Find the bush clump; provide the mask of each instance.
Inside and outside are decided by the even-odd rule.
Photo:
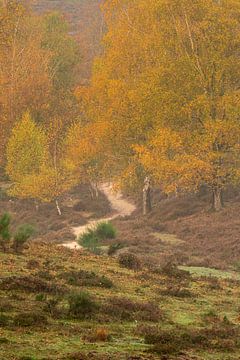
[[[24,224],[18,227],[17,232],[16,232],[13,239],[13,248],[16,253],[18,253],[22,251],[24,245],[35,232],[35,231],[34,227],[28,224]]]
[[[160,293],[165,296],[175,297],[180,298],[190,298],[194,297],[194,296],[191,291],[185,288],[181,288],[181,286],[173,286],[175,285],[167,287],[167,289],[161,290]]]
[[[79,271],[73,271],[67,272],[62,274],[61,277],[67,280],[68,284],[78,286],[79,286],[99,287],[104,288],[111,288],[114,286],[113,283],[110,279],[103,275],[98,275],[94,272],[84,271],[86,270],[81,270]]]
[[[109,332],[106,328],[100,327],[102,328],[97,328],[94,332],[92,331],[88,333],[83,336],[83,340],[91,343],[102,342],[106,342],[111,341],[111,337],[112,338]]]
[[[124,244],[120,243],[113,243],[115,244],[111,244],[108,250],[108,255],[110,256],[114,255],[117,251],[122,249],[123,247],[124,249]]]
[[[37,312],[23,312],[25,313],[20,313],[15,316],[14,320],[14,324],[17,326],[24,327],[28,327],[36,325],[46,325],[48,322],[47,318],[43,313]]]
[[[82,319],[91,318],[91,316],[95,313],[98,308],[98,304],[95,301],[90,295],[89,293],[85,292],[78,292],[80,293],[73,294],[69,296],[68,301],[69,308],[68,313],[71,317],[78,319]]]
[[[66,313],[65,309],[61,309],[59,306],[60,301],[61,301],[60,297],[52,297],[54,298],[46,299],[45,299],[46,301],[44,305],[43,310],[48,313],[51,317],[56,318],[61,318]]]
[[[96,227],[96,234],[98,238],[102,240],[107,239],[115,239],[117,234],[117,232],[115,228],[112,223],[108,222],[100,222]]]
[[[79,239],[79,245],[80,245],[88,250],[93,253],[97,255],[100,253],[99,244],[99,239],[96,234],[95,230],[89,228],[86,233],[82,234]]]
[[[162,317],[162,313],[157,304],[150,302],[143,303],[135,302],[127,298],[121,297],[114,297],[109,299],[107,303],[103,307],[103,312],[108,315],[109,315],[113,318],[119,319],[125,321],[132,321],[136,320],[143,321],[158,322]]]
[[[136,271],[141,269],[141,262],[139,258],[135,255],[131,253],[122,253],[124,254],[120,254],[118,258],[118,263],[119,261],[120,266]]]
[[[146,344],[153,345],[152,351],[160,355],[165,355],[178,354],[183,351],[194,348],[205,349],[209,351],[212,350],[219,350],[232,351],[239,346],[239,327],[228,324],[223,321],[222,323],[216,324],[209,328],[201,329],[194,329],[178,328],[174,333],[174,330],[162,330],[155,327],[144,329],[141,331]]]
[[[114,239],[116,236],[116,230],[114,226],[109,222],[101,222],[94,228],[90,228],[83,234],[79,237],[79,244],[90,251],[91,252],[98,255],[101,251],[100,250],[100,244],[102,240],[109,239]]]
[[[1,280],[0,285],[0,289],[8,291],[15,290],[23,291],[33,293],[38,293],[43,292],[41,293],[58,294],[62,294],[66,292],[66,289],[52,282],[51,283],[43,280],[35,276],[25,276],[19,277],[15,276],[11,276],[5,278]]]
[[[160,270],[160,273],[169,277],[176,278],[174,279],[181,280],[186,280],[191,278],[191,276],[189,272],[185,270],[179,269],[175,263],[171,262],[168,262],[162,266]]]
[[[11,216],[7,213],[4,213],[0,219],[0,245],[1,249],[5,252],[9,249],[11,240],[12,240],[12,247],[16,253],[17,253],[21,252],[27,240],[33,235],[35,231],[33,227],[31,225],[27,224],[20,225],[14,235],[11,234],[10,229]]]
[[[8,325],[9,323],[9,318],[4,314],[0,313],[0,327],[4,327]]]

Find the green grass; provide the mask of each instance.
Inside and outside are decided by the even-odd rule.
[[[231,279],[240,280],[240,274],[236,272],[226,271],[219,270],[211,268],[202,267],[186,266],[179,266],[180,269],[189,271],[193,276],[199,277],[204,276],[211,277],[215,277],[221,279]]]

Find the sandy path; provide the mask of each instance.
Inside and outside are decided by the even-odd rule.
[[[100,191],[103,192],[108,199],[111,205],[113,211],[108,218],[106,217],[96,220],[89,221],[86,225],[72,228],[74,235],[78,238],[82,234],[90,227],[95,227],[99,223],[103,221],[109,221],[114,219],[119,216],[129,216],[135,211],[136,207],[131,203],[128,200],[124,199],[121,193],[117,193],[112,190],[112,184],[102,184],[99,188]],[[62,246],[72,249],[81,249],[81,247],[76,240],[72,242],[67,242],[62,244]]]

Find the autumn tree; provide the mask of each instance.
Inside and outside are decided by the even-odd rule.
[[[41,47],[41,39],[42,35],[41,22],[24,7],[21,2],[13,0],[7,0],[0,3],[0,84],[1,88],[0,97],[0,122],[1,130],[0,135],[1,139],[0,143],[1,149],[0,155],[2,162],[5,157],[5,147],[9,134],[17,119],[28,109],[37,113],[42,111],[47,108],[48,104],[51,82],[48,71],[49,62],[51,57],[51,53]]]
[[[160,186],[165,188],[167,192],[172,191],[197,190],[201,184],[206,184],[211,188],[213,195],[213,205],[216,210],[221,208],[221,194],[224,187],[230,184],[238,182],[238,136],[239,80],[238,51],[240,44],[239,26],[240,18],[240,5],[238,1],[204,1],[178,0],[120,1],[106,0],[103,6],[108,31],[104,39],[105,48],[102,56],[96,61],[90,88],[78,90],[78,96],[88,118],[97,123],[105,121],[111,130],[109,146],[105,152],[106,163],[113,164],[111,158],[115,158],[113,175],[121,179],[129,175],[130,183],[133,176],[132,169],[140,169],[136,164],[136,154],[140,156],[140,164],[144,169],[139,173],[147,175],[149,171]]]
[[[50,134],[54,138],[54,142],[47,133],[39,126],[34,122],[29,113],[25,113],[21,121],[13,128],[12,133],[7,146],[7,165],[6,170],[9,177],[13,184],[10,190],[11,195],[21,198],[27,198],[36,199],[45,202],[55,201],[59,215],[61,215],[61,211],[58,200],[59,196],[72,186],[72,180],[71,175],[62,162],[59,153],[64,154],[63,149],[59,149],[60,145],[60,141],[57,137],[58,125],[52,128],[53,133]]]
[[[102,123],[94,124],[84,124],[77,122],[70,127],[66,136],[65,145],[66,150],[65,157],[66,164],[73,173],[75,178],[79,182],[83,182],[90,185],[90,189],[92,197],[98,197],[98,184],[104,177],[104,156],[103,154],[106,143],[105,138],[106,128],[106,124]]]

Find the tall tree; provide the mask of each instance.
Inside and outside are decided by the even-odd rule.
[[[53,121],[52,127],[48,134],[38,125],[33,120],[29,113],[26,113],[20,122],[13,128],[12,133],[7,146],[7,164],[6,171],[13,184],[9,191],[11,195],[21,198],[29,198],[46,202],[55,201],[58,212],[61,216],[61,210],[59,204],[59,197],[73,185],[73,178],[64,161],[63,156],[65,152],[63,148],[63,142],[60,137],[61,125],[58,121]]]
[[[28,109],[36,112],[40,112],[47,108],[48,105],[51,83],[48,72],[48,68],[51,57],[51,52],[41,48],[41,23],[30,13],[25,8],[19,1],[11,0],[6,0],[0,4],[0,83],[1,87],[0,98],[0,117],[1,131],[0,135],[1,139],[0,144],[1,144],[0,161],[4,159],[6,142],[12,127],[17,119]]]

